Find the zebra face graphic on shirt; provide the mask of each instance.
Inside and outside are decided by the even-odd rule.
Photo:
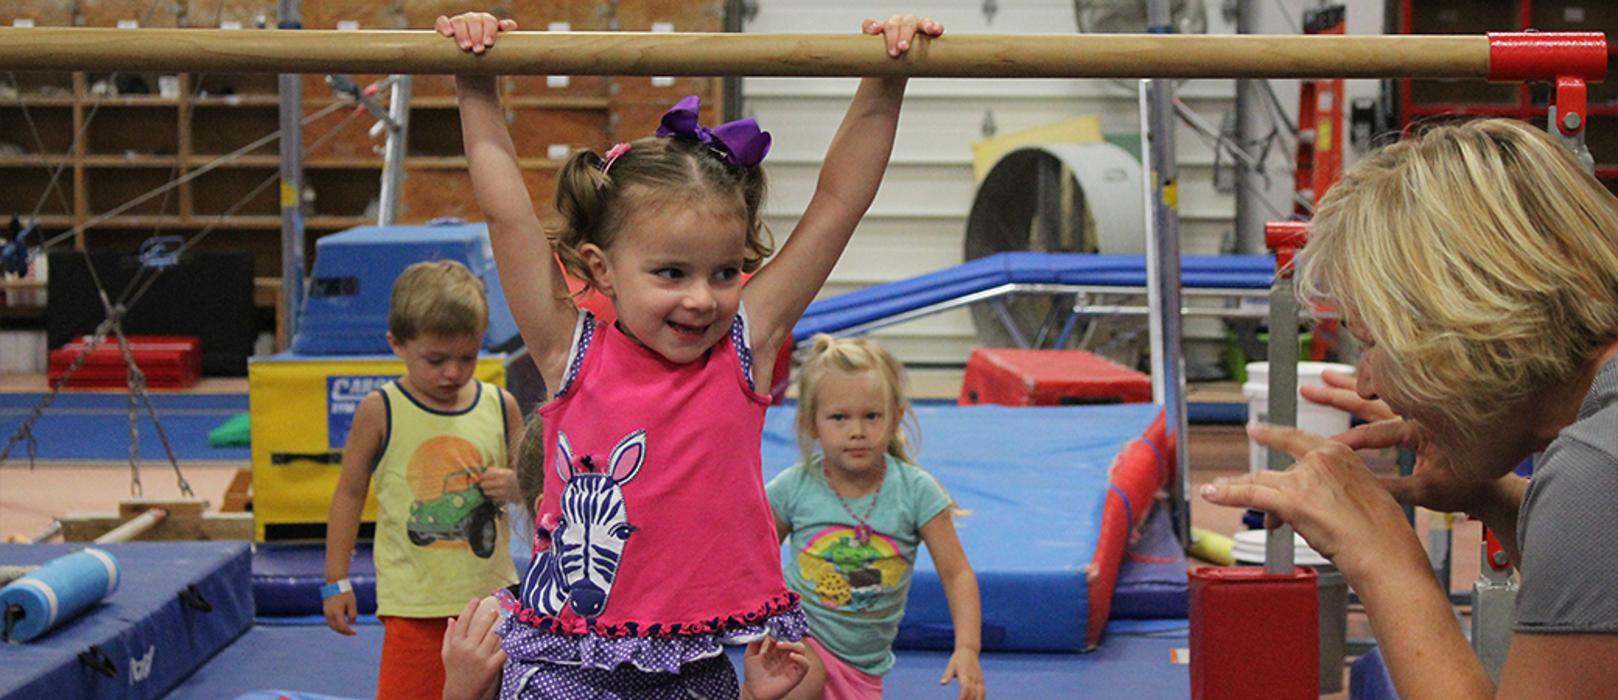
[[[630,523],[621,486],[634,478],[644,461],[646,450],[645,430],[638,430],[623,437],[612,450],[607,471],[596,471],[589,457],[581,458],[582,468],[576,468],[572,448],[565,434],[558,433],[555,465],[558,475],[566,484],[560,496],[560,515],[550,534],[551,546],[537,557],[524,580],[523,597],[529,607],[554,616],[566,605],[580,616],[595,617],[604,612],[626,543],[637,528]]]

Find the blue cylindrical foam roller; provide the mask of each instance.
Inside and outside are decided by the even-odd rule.
[[[111,554],[102,549],[88,548],[52,560],[38,570],[14,581],[0,589],[0,609],[11,622],[9,640],[14,643],[27,642],[71,619],[114,591],[120,579],[119,566]]]

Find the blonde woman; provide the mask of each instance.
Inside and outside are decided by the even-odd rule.
[[[1540,697],[1612,697],[1618,690],[1618,457],[1618,202],[1547,134],[1519,121],[1493,119],[1434,128],[1385,149],[1354,167],[1321,203],[1298,275],[1303,296],[1338,307],[1363,348],[1353,394],[1343,377],[1311,397],[1379,419],[1330,439],[1286,429],[1257,425],[1253,437],[1298,459],[1290,470],[1233,478],[1204,487],[1203,498],[1221,505],[1259,508],[1288,523],[1341,570],[1361,597],[1397,689],[1403,698]],[[1492,529],[1523,574],[1511,645],[1497,688],[1457,628],[1445,593],[1436,585],[1419,541],[1402,518],[1398,502],[1478,517]],[[1363,465],[1354,450],[1409,446],[1419,455],[1413,476],[1379,482]],[[1515,465],[1539,452],[1532,481],[1511,475]]]

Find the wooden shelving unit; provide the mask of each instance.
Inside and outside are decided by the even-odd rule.
[[[280,276],[279,188],[267,186],[230,216],[221,216],[266,179],[278,177],[278,148],[273,140],[112,218],[98,219],[133,198],[215,162],[219,158],[278,130],[279,99],[274,75],[18,73],[15,93],[0,96],[0,219],[37,212],[48,237],[94,222],[74,243],[95,250],[130,250],[154,234],[192,235],[214,229],[200,249],[253,251],[255,273],[264,279]],[[527,185],[542,211],[549,211],[561,157],[574,148],[604,149],[612,143],[650,134],[663,110],[685,94],[701,94],[709,121],[720,114],[722,80],[683,78],[655,83],[648,78],[512,76],[501,80],[504,102]],[[374,222],[382,168],[381,140],[367,134],[375,119],[344,108],[304,126],[304,210],[309,256],[320,235]],[[451,77],[416,76],[411,105],[411,121],[399,220],[408,223],[449,216],[479,220],[467,178]],[[239,31],[274,31],[277,4],[274,0],[182,0],[155,6],[148,0],[104,0],[70,3],[59,0],[21,0],[0,6],[0,25],[28,18],[37,26],[116,26],[133,18],[145,27],[246,27]],[[494,0],[489,11],[517,19],[524,29],[622,30],[645,31],[667,24],[679,31],[722,31],[723,1],[621,0]],[[376,3],[363,0],[303,3],[304,28],[426,29],[442,9],[438,3]],[[319,76],[305,76],[302,109],[308,116],[339,101]],[[313,144],[341,123],[341,130],[317,148]],[[46,191],[54,169],[60,169],[55,193]],[[384,76],[350,76],[363,86]]]

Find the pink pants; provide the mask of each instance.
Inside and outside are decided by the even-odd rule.
[[[883,677],[866,673],[855,668],[837,657],[814,639],[806,635],[802,640],[817,653],[826,670],[826,680],[823,695],[823,700],[881,700],[883,691]]]

